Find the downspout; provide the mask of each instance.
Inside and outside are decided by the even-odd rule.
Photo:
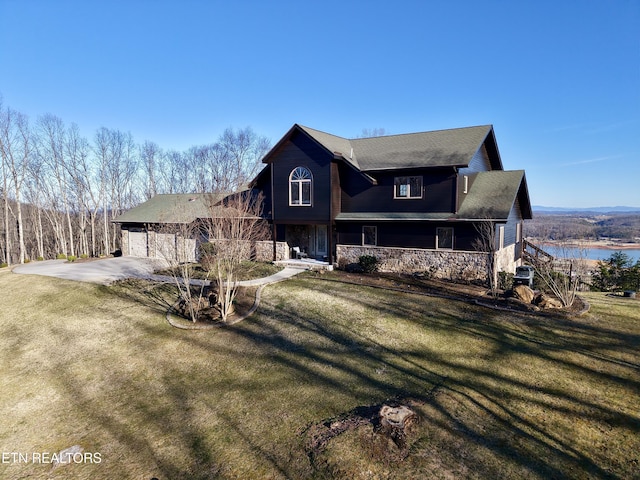
[[[270,165],[270,171],[271,177],[270,181],[271,185],[271,201],[272,223],[272,231],[273,257],[273,261],[277,261],[277,240],[276,233],[277,231],[275,221],[275,206],[274,183],[274,166],[273,161]]]
[[[454,203],[455,201],[454,208],[454,214],[457,214],[459,210],[459,173],[457,167],[454,167],[455,181],[455,186]]]
[[[334,171],[334,167],[338,166],[331,160],[330,167],[330,200],[329,198],[330,213],[329,222],[327,226],[327,259],[330,264],[333,264],[333,243],[332,239],[333,235],[333,228],[332,228],[334,216],[334,210],[333,206],[334,200],[334,187],[333,183]],[[353,155],[353,149],[351,149],[351,158]]]

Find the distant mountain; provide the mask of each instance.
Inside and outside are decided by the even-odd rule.
[[[582,213],[598,213],[602,214],[609,213],[640,213],[640,207],[617,206],[613,207],[601,207],[579,208],[551,207],[541,206],[537,206],[533,205],[533,211],[538,213],[559,214]]]

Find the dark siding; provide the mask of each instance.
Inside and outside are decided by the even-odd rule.
[[[342,191],[341,212],[455,212],[456,179],[455,174],[452,170],[398,171],[379,173],[373,175],[379,184],[373,185],[364,177],[348,167],[344,166],[341,169]],[[421,175],[423,179],[423,199],[394,199],[394,180],[396,176]]]
[[[270,171],[271,167],[269,164],[266,169],[258,176],[253,187],[255,189],[261,192],[263,197],[262,215],[270,219],[272,215],[272,200],[271,177]]]
[[[390,222],[379,223],[375,222],[345,223],[340,222],[337,227],[338,231],[338,243],[348,245],[362,245],[362,226],[376,226],[378,247],[396,247],[415,248],[434,249],[436,244],[436,229],[442,227],[454,228],[454,250],[474,251],[473,241],[478,234],[472,224],[468,223],[436,222],[404,222],[400,223]]]
[[[328,223],[330,219],[331,191],[331,164],[332,156],[314,141],[301,132],[296,132],[282,146],[273,158],[274,221],[278,223]],[[292,170],[299,166],[307,167],[312,173],[313,177],[312,206],[289,206],[289,176]]]
[[[339,214],[341,210],[341,189],[340,180],[339,167],[337,162],[331,162],[331,190],[332,188],[331,197],[331,220],[334,220],[337,214]]]

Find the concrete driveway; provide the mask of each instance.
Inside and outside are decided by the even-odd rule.
[[[17,274],[40,275],[66,279],[107,285],[115,281],[127,278],[150,278],[155,270],[163,268],[166,264],[163,260],[137,257],[114,257],[84,262],[72,263],[62,260],[36,261],[14,267],[12,271]]]

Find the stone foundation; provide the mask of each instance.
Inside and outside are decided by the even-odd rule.
[[[276,251],[275,260],[273,257],[274,255],[273,242],[269,240],[257,241],[255,244],[255,256],[257,261],[271,262],[272,261],[280,261],[289,259],[289,245],[285,242],[276,242]]]
[[[511,273],[515,273],[515,268],[521,265],[521,260],[515,260],[516,246],[515,244],[511,244],[495,252],[496,258],[496,272],[500,272],[502,271]]]
[[[359,257],[363,255],[373,255],[379,260],[379,270],[383,272],[408,273],[423,272],[435,278],[464,282],[478,281],[486,283],[488,270],[487,268],[488,254],[482,252],[468,251],[433,250],[411,248],[354,246],[347,245],[337,245],[337,259],[338,267],[344,269],[350,264],[358,263]]]

